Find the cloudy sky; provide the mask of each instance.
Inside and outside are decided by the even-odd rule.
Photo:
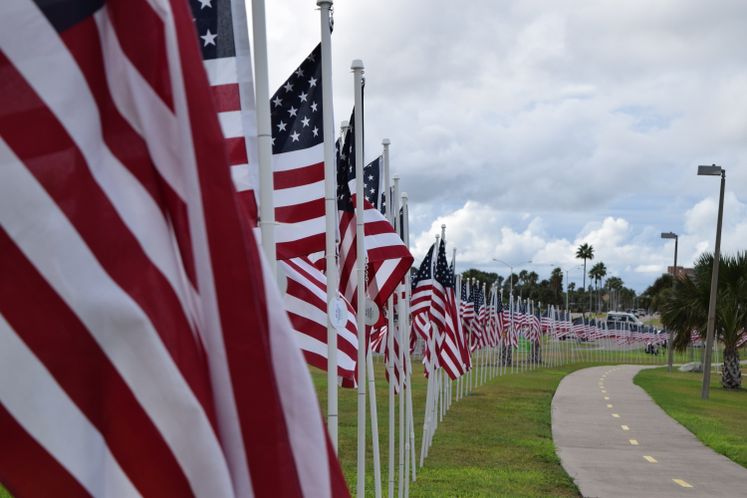
[[[572,282],[582,279],[573,253],[582,241],[594,245],[596,260],[640,292],[671,264],[674,244],[659,239],[660,231],[680,233],[679,261],[686,265],[714,245],[719,179],[696,176],[697,165],[715,163],[727,168],[727,183],[722,246],[725,251],[747,249],[747,4],[742,0],[654,0],[592,1],[474,0],[459,2],[436,0],[335,1],[335,31],[333,35],[333,64],[336,123],[348,117],[354,99],[350,60],[362,58],[366,69],[366,155],[369,160],[379,153],[381,138],[390,137],[392,170],[400,175],[411,204],[411,239],[416,260],[421,258],[445,222],[449,244],[457,248],[458,268],[476,267],[505,274],[509,271],[494,258],[548,275],[553,263],[569,269]],[[314,0],[267,0],[267,13],[271,94],[319,41],[319,17]]]

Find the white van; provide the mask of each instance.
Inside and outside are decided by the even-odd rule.
[[[644,325],[633,313],[621,312],[607,312],[607,323],[615,323],[631,325],[635,325],[641,327]]]

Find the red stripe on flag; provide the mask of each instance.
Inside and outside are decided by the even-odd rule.
[[[285,189],[320,182],[324,180],[324,163],[317,163],[305,167],[301,167],[285,171],[277,171],[273,173],[274,186],[275,190]]]
[[[0,309],[10,325],[107,442],[108,447],[132,483],[143,496],[186,496],[192,493],[185,475],[156,427],[140,405],[119,373],[77,317],[42,277],[3,230],[0,233],[0,272],[4,277],[0,282]]]
[[[295,223],[318,218],[325,216],[325,200],[323,198],[284,207],[276,207],[275,212],[276,221],[282,223]]]
[[[229,166],[244,164],[248,164],[248,159],[245,141],[244,137],[225,138],[225,147],[228,160]]]
[[[26,496],[33,497],[59,496],[87,498],[91,496],[70,473],[63,467],[30,435],[23,428],[0,402],[0,428],[2,428],[2,451],[0,451],[0,482],[16,497]]]
[[[125,2],[107,2],[107,9],[118,39],[124,53],[141,75],[149,84],[169,109],[174,110],[171,81],[170,81],[164,24],[160,17],[150,6],[146,0],[129,0]]]
[[[295,257],[299,254],[309,254],[308,248],[324,248],[326,233],[322,233],[307,237],[286,242],[277,242],[277,253],[278,259],[287,259]]]
[[[222,112],[237,111],[241,109],[239,87],[238,83],[233,83],[231,84],[218,85],[210,87],[212,92],[213,99],[217,112]]]

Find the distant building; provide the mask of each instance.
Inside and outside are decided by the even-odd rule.
[[[690,278],[694,277],[694,268],[687,268],[680,266],[675,267],[673,266],[667,266],[667,273],[674,276],[684,275]]]

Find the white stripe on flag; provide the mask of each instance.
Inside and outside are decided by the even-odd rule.
[[[140,496],[110,451],[101,435],[63,390],[45,367],[19,338],[4,317],[0,314],[0,363],[6,372],[13,372],[13,375],[0,375],[0,399],[3,405],[23,428],[49,453],[93,496]]]

